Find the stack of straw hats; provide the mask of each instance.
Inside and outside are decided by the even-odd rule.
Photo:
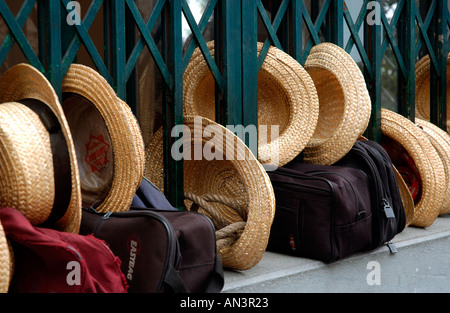
[[[313,82],[308,74],[300,64],[288,54],[274,47],[270,47],[258,76],[258,125],[260,130],[258,134],[258,159],[264,164],[269,164],[277,166],[283,166],[293,159],[303,150],[313,134],[316,127],[319,112],[317,93]],[[183,86],[184,100],[184,114],[189,115],[198,115],[215,120],[215,108],[214,79],[200,50],[197,48],[194,52],[184,74]],[[270,127],[275,125],[279,126],[279,138],[270,138],[271,131]],[[209,41],[208,46],[210,53],[214,55],[214,43]],[[262,44],[258,43],[258,53],[262,48]],[[268,126],[267,131],[262,130],[261,126]]]
[[[417,62],[415,69],[415,109],[416,117],[426,121],[430,121],[430,64],[431,64],[429,55],[426,55]],[[447,79],[447,132],[450,132],[450,125],[449,121],[450,117],[450,107],[449,103],[450,99],[450,79]],[[447,77],[450,77],[450,53],[447,57]]]
[[[106,192],[98,193],[95,203],[88,204],[102,211],[123,211],[129,209],[132,199],[143,177],[145,159],[143,142],[137,122],[128,106],[117,98],[111,86],[93,69],[80,65],[71,65],[63,84],[63,98],[68,101],[61,104],[52,86],[43,74],[29,64],[18,64],[6,71],[0,78],[0,207],[11,207],[19,210],[34,226],[47,227],[66,232],[78,233],[80,227],[82,206],[86,204],[85,198],[91,194],[84,186],[95,183],[98,188]],[[13,271],[13,251],[8,247],[7,238],[0,226],[0,292],[7,292]],[[84,172],[87,168],[101,176],[109,165],[113,172],[111,179],[103,180],[91,176],[88,181]],[[92,126],[100,121],[105,124],[103,135],[92,132],[98,128]],[[81,129],[88,133],[87,138],[79,135]],[[87,110],[90,105],[96,110]],[[71,107],[77,105],[77,110]],[[83,163],[90,163],[88,167]]]
[[[427,227],[431,226],[447,205],[445,199],[448,187],[448,181],[442,157],[447,158],[448,148],[443,140],[431,133],[435,131],[430,124],[423,121],[418,121],[418,125],[399,114],[386,109],[382,109],[381,118],[382,144],[390,156],[393,163],[401,174],[408,185],[411,196],[414,202],[414,215],[410,225],[421,227]]]
[[[439,157],[443,164],[445,177],[444,183],[445,191],[443,194],[444,195],[444,199],[439,211],[439,215],[441,215],[450,213],[450,135],[445,131],[433,124],[427,121],[417,118],[416,117],[415,123],[422,129],[433,146],[438,154]]]
[[[0,207],[12,207],[21,211],[24,216],[28,218],[33,225],[43,225],[67,232],[78,232],[81,220],[81,194],[76,156],[69,128],[57,96],[51,85],[44,76],[30,65],[21,64],[10,68],[0,78]],[[7,292],[12,273],[13,255],[9,249],[3,233],[0,237],[1,271],[0,281],[1,291]]]
[[[83,207],[94,207],[98,212],[119,211],[124,211],[129,209],[133,197],[142,180],[145,166],[145,155],[143,139],[138,123],[129,106],[118,97],[113,89],[105,79],[96,71],[89,67],[79,64],[71,64],[62,84],[63,99],[62,106],[71,129],[79,162],[81,187],[83,198]]]
[[[236,230],[234,239],[218,240],[219,251],[225,267],[242,270],[251,268],[258,263],[265,250],[274,214],[274,196],[272,186],[262,165],[284,166],[304,151],[305,162],[331,165],[344,156],[366,129],[370,117],[371,103],[362,73],[350,55],[336,45],[325,43],[313,47],[304,68],[289,55],[275,47],[270,47],[258,76],[258,161],[254,158],[239,138],[226,129],[215,123],[215,81],[199,48],[195,50],[184,74],[183,86],[185,125],[195,132],[194,121],[201,124],[199,131],[213,126],[233,138],[234,146],[228,146],[220,151],[221,140],[212,144],[224,156],[223,160],[184,160],[184,167],[186,207],[197,208],[212,218],[220,238],[222,229],[232,228],[239,224],[243,228]],[[162,129],[153,136],[147,148],[147,159],[145,175],[159,187],[163,189]],[[196,142],[192,135],[184,139],[188,146],[204,148],[211,144],[209,137],[199,133],[201,140]],[[230,149],[243,149],[250,154],[243,160],[224,160]],[[274,125],[279,127],[279,136],[270,138],[267,134]],[[207,46],[214,56],[214,45],[210,41]],[[261,52],[263,44],[258,42],[257,50]],[[267,126],[268,131],[263,130],[261,126]]]

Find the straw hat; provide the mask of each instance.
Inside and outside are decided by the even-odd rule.
[[[289,55],[275,47],[271,47],[268,52],[258,75],[258,159],[264,164],[282,166],[296,157],[304,148],[313,134],[318,116],[318,98],[313,82],[302,66]],[[194,52],[185,72],[183,81],[184,115],[200,115],[215,121],[215,81],[199,48],[197,48]],[[278,126],[279,137],[272,138],[272,126]],[[210,53],[214,56],[214,43],[209,41],[208,46]],[[262,49],[263,43],[258,43],[258,53]]]
[[[185,204],[188,209],[195,210],[199,206],[199,211],[210,217],[216,227],[217,247],[224,267],[242,270],[250,269],[260,261],[267,246],[270,231],[275,211],[275,199],[273,189],[269,178],[262,166],[242,141],[229,130],[206,118],[201,117],[185,116],[183,139],[179,139],[184,145],[184,188],[186,199]],[[163,141],[162,129],[159,129],[150,141],[147,150],[147,159],[145,176],[162,190],[164,186],[163,157],[162,151]],[[177,141],[172,148],[172,152],[180,148]]]
[[[12,256],[10,248],[3,228],[0,221],[0,293],[7,293],[9,288],[10,283],[12,274]]]
[[[415,109],[416,117],[430,122],[430,59],[429,55],[426,55],[417,62],[415,69]],[[447,132],[450,132],[450,125],[448,121],[450,118],[450,79],[447,79]],[[447,59],[447,77],[450,77],[450,54],[448,54]]]
[[[406,219],[405,228],[409,226],[413,220],[414,216],[414,202],[409,189],[402,176],[395,166],[396,165],[392,164],[399,191],[402,203],[404,208],[405,214]],[[366,137],[362,136],[358,139],[366,141],[368,140]]]
[[[81,222],[81,199],[80,184],[74,146],[69,128],[57,96],[51,85],[43,74],[28,64],[19,64],[6,71],[0,78],[0,135],[1,139],[0,152],[0,206],[4,207],[9,206],[20,210],[30,221],[34,225],[43,225],[63,231],[77,233]]]
[[[450,213],[450,138],[449,134],[440,128],[433,124],[427,121],[420,119],[416,118],[416,123],[425,133],[433,146],[436,150],[444,166],[446,193],[445,191],[444,201],[439,214],[445,214]]]
[[[103,77],[92,68],[78,64],[72,64],[65,77],[62,84],[63,98],[63,108],[72,131],[79,164],[83,202],[84,207],[94,206],[100,212],[129,210],[132,199],[143,177],[145,159],[142,135],[136,120],[129,107],[117,97],[113,89]]]
[[[331,43],[323,43],[313,47],[307,59],[304,67],[313,80],[316,87],[319,99],[319,119],[314,133],[304,152],[305,162],[324,165],[330,165],[338,161],[349,152],[357,140],[366,130],[371,115],[371,102],[364,78],[359,68],[350,55],[341,48]]]
[[[413,222],[414,218],[414,202],[409,189],[405,182],[403,178],[395,166],[393,166],[397,183],[399,188],[400,195],[404,209],[405,213],[406,220],[405,224],[405,228],[409,226]]]
[[[385,109],[381,109],[381,118],[382,144],[390,156],[394,165],[399,169],[399,166],[405,165],[404,156],[405,154],[412,159],[420,177],[420,189],[415,202],[413,225],[421,227],[426,227],[431,226],[439,214],[443,201],[446,189],[445,184],[445,175],[442,161],[440,159],[438,154],[423,131],[408,119],[392,111]]]

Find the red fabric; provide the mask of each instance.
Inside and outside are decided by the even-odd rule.
[[[401,156],[402,163],[397,168],[402,177],[407,185],[415,203],[419,200],[419,195],[421,191],[421,186],[420,175],[413,159],[407,154],[403,153]]]
[[[13,245],[14,253],[14,272],[9,291],[16,292],[49,293],[47,292],[66,293],[123,293],[127,291],[126,280],[120,268],[120,260],[115,256],[104,242],[92,236],[85,236],[32,226],[22,213],[12,208],[0,208],[0,219],[7,237]]]

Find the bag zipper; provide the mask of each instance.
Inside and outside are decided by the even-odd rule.
[[[381,220],[381,214],[386,214],[385,211],[389,208],[384,204],[387,203],[391,209],[392,211],[392,207],[390,205],[383,188],[381,184],[381,180],[378,175],[373,175],[375,182],[375,183],[377,190],[378,197],[376,197],[377,204],[377,208],[382,208],[383,212],[384,213],[380,213],[377,209],[375,214],[377,214],[379,220]],[[371,158],[366,156],[366,154],[359,147],[354,149],[353,150],[365,160],[366,160],[373,173],[377,173],[379,171],[378,170],[375,164]],[[384,234],[385,236],[386,230],[386,226],[385,228],[384,223],[380,223],[380,224],[382,228],[382,234]]]

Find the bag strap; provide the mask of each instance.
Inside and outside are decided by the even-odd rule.
[[[163,280],[163,284],[170,288],[170,290],[174,293],[188,293],[190,292],[184,283],[182,279],[176,270],[172,265],[170,265],[167,271]]]
[[[224,278],[223,267],[221,261],[221,260],[218,254],[216,254],[215,259],[214,273],[211,276],[205,288],[204,292],[209,293],[214,293],[221,292],[223,288],[224,284]]]

